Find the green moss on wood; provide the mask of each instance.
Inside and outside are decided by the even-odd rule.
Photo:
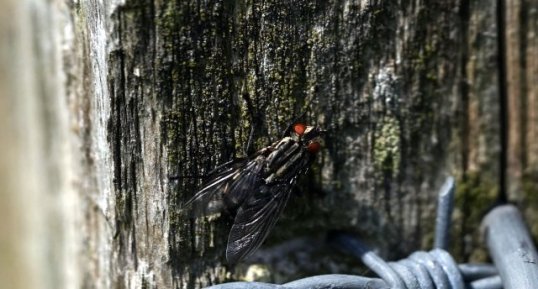
[[[461,261],[485,261],[486,256],[484,251],[479,229],[483,217],[489,208],[494,204],[498,197],[498,185],[495,180],[482,178],[479,173],[468,173],[457,181],[456,201],[455,202],[457,215],[454,225],[453,235],[458,237],[452,244],[453,251],[461,258]]]
[[[538,240],[538,171],[533,172],[529,172],[525,173],[521,180],[521,190],[522,188],[521,196],[521,200],[525,200],[521,204],[523,208],[524,215],[526,219],[526,222],[534,237]]]
[[[398,175],[399,173],[401,153],[401,146],[400,142],[401,136],[400,126],[395,117],[387,116],[382,120],[380,131],[379,129],[375,136],[374,153],[374,165],[377,171],[389,172],[393,175]]]

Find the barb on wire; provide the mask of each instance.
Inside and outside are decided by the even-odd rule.
[[[484,218],[483,223],[486,242],[491,255],[495,264],[499,270],[499,273],[504,282],[505,289],[525,289],[538,288],[538,253],[528,230],[518,209],[512,205],[503,205],[494,209]]]
[[[436,221],[435,234],[434,244],[434,248],[444,249],[445,251],[448,247],[450,227],[451,221],[451,216],[453,211],[454,205],[455,183],[453,177],[448,177],[441,189],[438,198]]]

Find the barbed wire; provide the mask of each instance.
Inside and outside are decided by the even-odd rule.
[[[345,233],[333,233],[329,239],[329,243],[336,248],[355,257],[381,278],[372,278],[352,275],[334,274],[314,276],[279,285],[259,282],[234,282],[211,286],[206,289],[350,289],[503,289],[525,289],[538,288],[538,255],[531,237],[517,208],[510,205],[501,206],[493,210],[484,218],[483,225],[490,253],[496,265],[486,264],[457,264],[448,252],[450,222],[454,205],[455,183],[453,178],[449,177],[439,192],[435,229],[434,248],[429,251],[416,251],[407,258],[394,262],[387,262],[355,237]]]

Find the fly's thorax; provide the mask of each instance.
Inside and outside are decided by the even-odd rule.
[[[285,162],[289,155],[294,153],[300,149],[299,144],[295,140],[290,137],[286,137],[281,140],[272,146],[272,151],[267,157],[266,162],[267,160],[266,166],[269,171],[273,170],[281,166]]]
[[[275,181],[284,182],[291,182],[303,171],[308,167],[313,156],[308,153],[301,143],[290,137],[285,137],[274,146],[274,150],[268,155],[267,159],[266,172],[267,177],[265,180],[267,184]]]

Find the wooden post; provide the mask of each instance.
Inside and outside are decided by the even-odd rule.
[[[431,248],[437,192],[448,174],[454,176],[457,184],[456,211],[451,249],[458,260],[485,260],[477,229],[485,209],[504,196],[525,206],[529,224],[536,218],[534,135],[535,56],[535,7],[524,1],[509,3],[493,0],[420,2],[330,1],[191,1],[88,1],[7,1],[0,13],[0,129],[0,160],[1,196],[7,200],[0,202],[2,252],[12,259],[0,258],[0,280],[11,280],[10,288],[114,288],[195,288],[263,272],[270,281],[280,282],[308,274],[327,273],[334,268],[346,268],[341,256],[323,247],[325,234],[333,229],[350,231],[375,244],[385,258],[394,259],[419,248]],[[282,131],[301,114],[302,120],[328,129],[320,158],[298,184],[298,190],[259,254],[234,269],[225,264],[224,253],[231,220],[225,216],[192,220],[179,209],[198,190],[209,170],[236,157],[243,157],[281,137]],[[245,147],[252,131],[253,148]]]

